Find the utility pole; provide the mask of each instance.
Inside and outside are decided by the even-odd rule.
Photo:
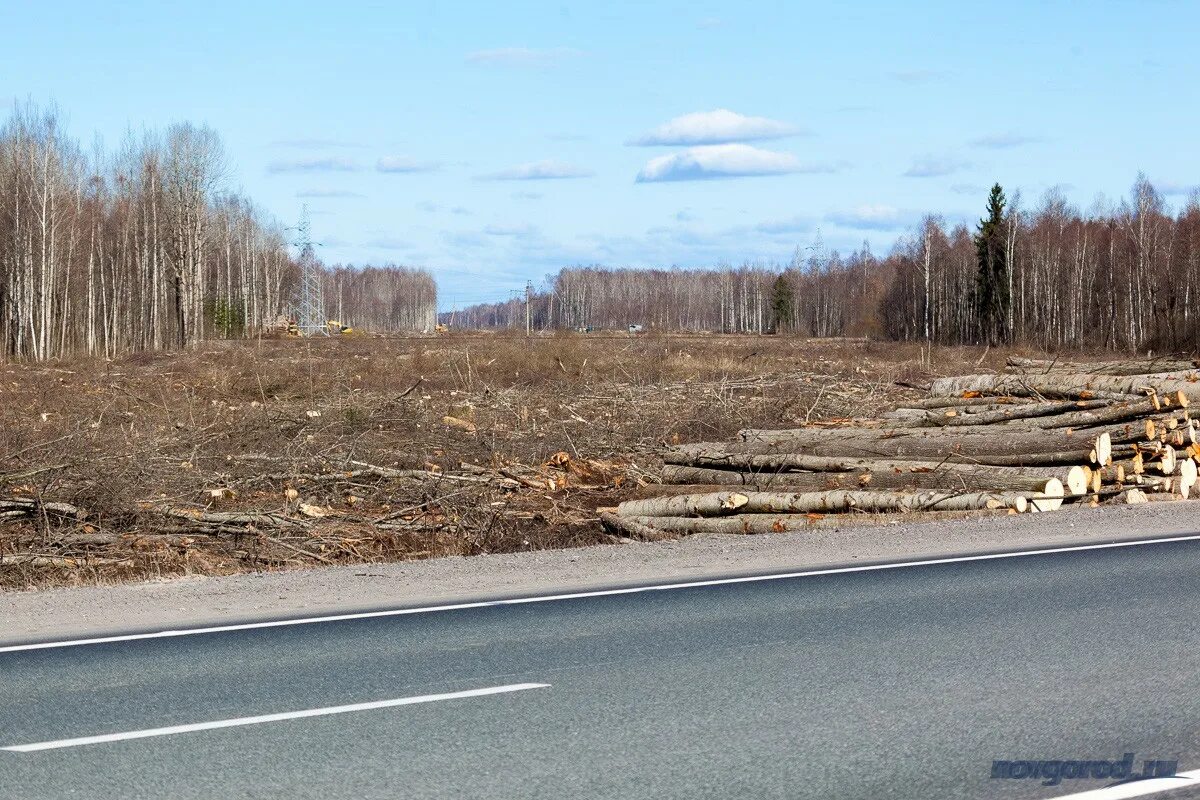
[[[532,283],[527,281],[525,289],[526,323],[526,333],[527,337],[531,336],[532,329],[531,326],[531,302],[533,290]]]

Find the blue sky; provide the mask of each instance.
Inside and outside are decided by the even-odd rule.
[[[881,253],[925,210],[956,220],[978,217],[991,181],[1021,191],[1027,207],[1055,184],[1085,210],[1099,194],[1119,199],[1142,169],[1178,206],[1199,179],[1196,31],[1200,29],[1200,4],[1187,2],[828,3],[768,2],[554,3],[366,3],[362,2],[42,3],[1,0],[0,98],[56,101],[85,145],[96,132],[114,147],[125,131],[185,120],[209,123],[222,135],[231,167],[229,183],[290,224],[307,202],[326,262],[401,263],[430,268],[438,278],[443,308],[495,298],[570,264],[699,266],[747,260],[786,261],[798,244],[853,249],[865,238]]]

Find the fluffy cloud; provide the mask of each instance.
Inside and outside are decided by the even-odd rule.
[[[636,179],[638,183],[732,178],[739,177],[777,175],[797,172],[805,170],[792,154],[765,150],[742,144],[725,144],[693,147],[680,152],[651,159],[639,173]]]
[[[593,172],[584,168],[567,163],[550,160],[527,163],[493,173],[479,176],[483,180],[542,180],[583,178],[593,176]]]
[[[782,138],[803,133],[800,129],[786,123],[762,117],[745,116],[726,109],[718,109],[713,111],[693,113],[674,118],[644,135],[631,140],[626,144],[638,146],[676,146],[711,145]]]
[[[897,209],[888,205],[876,204],[866,204],[849,211],[831,212],[826,215],[826,220],[841,227],[859,230],[872,230],[883,231],[892,230],[905,226],[908,217]]]
[[[941,156],[928,156],[915,160],[911,167],[902,176],[919,178],[940,177],[952,174],[969,166],[969,163],[951,157]]]
[[[434,171],[441,167],[440,163],[434,162],[423,162],[401,156],[386,156],[379,159],[376,164],[376,170],[385,173],[410,173]]]
[[[1037,138],[1009,132],[1005,133],[988,135],[976,138],[968,142],[971,146],[990,149],[1007,149],[1041,141]]]
[[[348,159],[335,157],[311,157],[291,160],[279,160],[270,163],[267,168],[268,172],[273,174],[286,173],[344,172],[356,171],[359,167],[356,163]]]
[[[471,63],[488,66],[527,67],[546,67],[555,65],[567,59],[582,55],[582,51],[571,48],[561,47],[545,49],[538,49],[522,47],[508,47],[475,51],[466,55],[466,60]]]

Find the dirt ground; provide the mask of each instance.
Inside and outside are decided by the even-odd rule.
[[[1004,354],[964,348],[924,352],[915,345],[752,336],[560,335],[535,337],[461,334],[435,337],[356,337],[211,343],[199,352],[142,354],[120,359],[0,367],[0,588],[103,583],[126,580],[572,547],[614,541],[598,524],[596,508],[613,506],[657,480],[659,447],[677,442],[728,439],[739,429],[871,415],[916,392],[896,384],[1000,366]]]

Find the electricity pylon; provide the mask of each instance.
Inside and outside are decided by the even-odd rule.
[[[302,209],[295,245],[299,249],[300,282],[297,326],[301,336],[328,335],[329,331],[323,308],[322,281],[322,272],[310,235],[310,220],[307,204]]]

